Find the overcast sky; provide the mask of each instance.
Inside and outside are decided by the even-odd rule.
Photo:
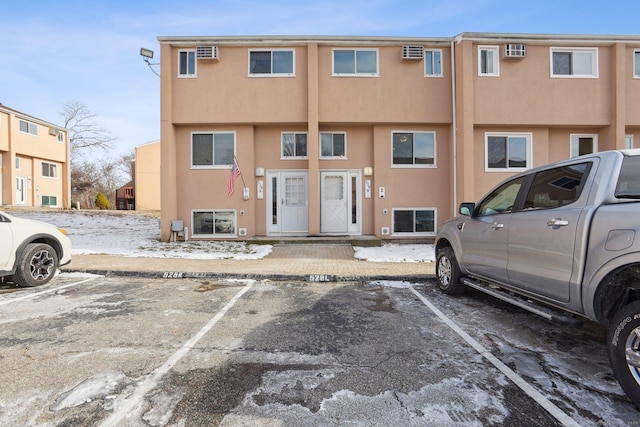
[[[478,32],[611,35],[640,34],[640,0],[511,0],[274,0],[225,0],[207,1],[185,0],[83,0],[0,0],[0,104],[58,125],[63,123],[60,113],[64,104],[77,100],[96,114],[98,124],[110,131],[117,140],[110,155],[118,155],[132,150],[135,146],[159,139],[159,78],[150,71],[139,55],[140,46],[159,52],[157,36],[292,35],[406,36],[429,37],[451,37],[463,32]]]

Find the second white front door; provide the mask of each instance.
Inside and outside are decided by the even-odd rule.
[[[269,234],[304,234],[308,233],[308,172],[301,172],[294,171],[290,172],[269,172],[267,185],[268,203],[268,230]]]
[[[361,198],[360,185],[360,174],[356,171],[324,171],[320,173],[321,187],[321,233],[328,234],[360,234],[361,230],[360,225],[361,221],[360,202]]]

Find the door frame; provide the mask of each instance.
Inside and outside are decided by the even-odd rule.
[[[319,204],[320,210],[320,216],[322,216],[323,204],[323,199],[322,184],[323,174],[340,173],[345,173],[347,177],[346,187],[347,219],[347,229],[346,233],[324,232],[320,229],[320,235],[344,234],[349,235],[362,235],[362,230],[363,194],[362,188],[363,184],[361,170],[343,169],[324,169],[319,171],[320,189],[318,196],[320,200]],[[320,218],[320,226],[322,226],[322,218]],[[355,196],[355,207],[353,202]]]
[[[16,182],[15,180],[16,185],[15,189],[16,201],[16,205],[26,205],[27,203],[27,189],[26,187],[27,183],[27,179],[23,176],[16,176]],[[18,186],[18,182],[22,182],[21,193],[21,198],[18,197],[19,192],[18,194],[19,189]]]
[[[306,236],[309,232],[309,174],[307,170],[271,170],[266,172],[266,210],[266,232],[267,236]],[[306,228],[293,231],[287,231],[283,227],[283,219],[282,208],[283,210],[282,196],[285,180],[287,176],[291,177],[296,176],[303,176],[305,180],[305,197],[306,219]],[[274,178],[276,182],[276,196],[281,202],[276,201],[278,211],[275,212],[276,224],[273,223],[274,219]]]

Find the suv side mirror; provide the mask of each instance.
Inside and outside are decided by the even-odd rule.
[[[459,214],[467,216],[472,216],[473,213],[475,209],[475,203],[474,203],[464,202],[466,203],[461,203],[459,209]]]

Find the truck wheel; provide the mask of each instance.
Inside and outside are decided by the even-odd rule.
[[[439,287],[445,294],[454,295],[459,295],[465,292],[466,286],[459,283],[461,276],[461,272],[453,251],[450,247],[445,247],[438,251],[436,263],[436,273]]]
[[[58,267],[58,256],[54,249],[49,245],[42,243],[31,243],[26,246],[18,262],[17,268],[13,277],[14,283],[19,286],[28,287],[43,285],[49,282],[54,276]]]
[[[625,392],[640,410],[640,301],[635,301],[621,309],[611,321],[608,330],[608,339],[607,343],[610,362],[613,370],[621,386]]]

